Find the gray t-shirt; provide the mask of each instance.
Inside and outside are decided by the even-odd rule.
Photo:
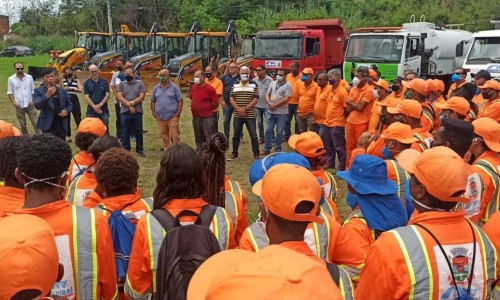
[[[130,102],[139,97],[140,93],[144,93],[145,89],[143,83],[140,81],[135,80],[132,82],[122,81],[117,87],[117,92],[122,92],[125,99]],[[141,103],[135,104],[134,107],[135,108],[137,113],[143,113],[142,105],[142,101]],[[120,113],[124,113],[129,111],[128,107],[124,106],[122,106],[120,110]]]
[[[270,85],[272,81],[273,81],[271,77],[266,75],[266,77],[262,81],[257,77],[256,77],[252,80],[258,85],[259,93],[259,100],[256,105],[256,107],[261,108],[268,108],[268,105],[265,99],[265,96]]]
[[[286,81],[285,80],[283,84],[280,84],[276,81],[272,81],[267,92],[270,94],[270,102],[274,104],[280,102],[285,96],[290,97],[291,97],[292,93],[292,87],[290,83]],[[284,105],[277,108],[273,111],[268,111],[272,114],[288,114],[288,103]]]
[[[110,86],[115,86],[115,88],[117,88],[121,81],[118,77],[118,75],[122,72],[118,71],[114,73],[113,73],[111,81]],[[115,101],[121,105],[116,99],[116,95],[114,95]]]

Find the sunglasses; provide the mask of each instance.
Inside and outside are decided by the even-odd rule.
[[[24,70],[24,68],[16,68],[16,70]]]

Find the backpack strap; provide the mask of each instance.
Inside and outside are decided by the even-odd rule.
[[[202,208],[196,222],[199,226],[200,225],[210,228],[213,218],[218,208],[216,206],[208,204],[203,207]]]
[[[340,280],[340,271],[338,266],[334,264],[326,262],[326,266],[329,273],[332,278],[337,286],[339,286]]]
[[[165,230],[167,232],[174,228],[175,226],[175,219],[166,209],[162,208],[158,209],[153,209],[150,213],[160,224]]]

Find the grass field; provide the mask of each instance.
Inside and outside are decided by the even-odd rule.
[[[144,135],[144,146],[145,158],[138,157],[139,162],[141,167],[140,171],[139,186],[145,196],[151,196],[156,183],[156,176],[159,166],[160,159],[163,152],[160,151],[162,144],[158,129],[149,109],[150,101],[149,96],[147,96],[144,104],[145,112],[143,119],[144,127],[149,132]],[[13,123],[17,127],[19,127],[14,108],[6,96],[7,92],[7,79],[14,73],[13,64],[17,61],[23,61],[26,73],[29,66],[44,66],[49,59],[49,55],[39,55],[23,58],[0,58],[0,93],[3,99],[0,103],[0,119]],[[248,137],[248,133],[245,133],[245,139],[244,143],[240,145],[240,151],[239,159],[235,161],[227,162],[226,170],[231,179],[239,181],[242,185],[248,196],[249,201],[248,208],[248,216],[250,223],[256,218],[258,211],[258,207],[255,196],[251,192],[250,185],[248,179],[248,170],[253,161],[250,142]],[[194,147],[194,137],[191,125],[191,114],[188,100],[185,100],[180,125],[181,137],[181,141]],[[340,186],[340,195],[337,202],[340,213],[343,219],[349,213],[349,209],[345,203],[345,196],[346,186],[344,181],[338,181]],[[114,102],[109,106],[110,112],[110,133],[115,135],[115,121]],[[80,95],[80,100],[82,108],[82,117],[85,117],[86,103]],[[74,137],[76,133],[75,125],[72,119],[72,136]],[[77,149],[73,143],[70,143],[74,153],[77,154]],[[283,144],[284,151],[291,151],[287,144]],[[33,129],[28,120],[28,130],[33,134]],[[220,120],[219,128],[222,132],[222,120]],[[135,147],[133,141],[131,147]]]

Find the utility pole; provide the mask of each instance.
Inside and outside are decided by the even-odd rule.
[[[107,11],[108,25],[108,29],[110,34],[114,33],[113,32],[112,25],[111,8],[111,5],[110,0],[107,0]]]

